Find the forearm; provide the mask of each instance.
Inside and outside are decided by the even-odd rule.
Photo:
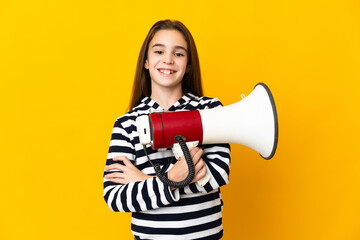
[[[133,182],[126,184],[117,184],[111,183],[104,179],[104,198],[107,204],[112,211],[121,212],[132,212],[145,211],[159,208],[170,204],[179,200],[179,195],[178,191],[171,191],[169,187],[165,186],[157,177],[152,177],[144,181]]]
[[[230,161],[230,146],[227,144],[220,145],[211,145],[203,146],[204,148],[203,160],[204,160],[206,167],[206,173],[210,176],[210,180],[203,186],[202,186],[197,182],[191,184],[183,189],[184,193],[209,192],[213,191],[213,190],[218,188],[229,183]]]

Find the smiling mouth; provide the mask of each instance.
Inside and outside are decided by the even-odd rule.
[[[169,69],[158,69],[158,71],[164,74],[168,75],[176,73],[177,71]]]

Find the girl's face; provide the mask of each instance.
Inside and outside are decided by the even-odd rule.
[[[188,57],[187,48],[187,43],[182,33],[176,30],[159,30],[154,36],[148,47],[147,58],[145,62],[144,67],[149,70],[151,79],[152,89],[160,87],[161,88],[176,89],[181,88],[181,84],[183,77],[187,70]]]

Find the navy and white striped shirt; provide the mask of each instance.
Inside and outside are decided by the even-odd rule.
[[[144,181],[134,182],[124,185],[111,182],[104,178],[104,198],[111,211],[132,212],[131,230],[137,239],[175,240],[182,239],[195,239],[218,240],[223,236],[222,217],[222,201],[219,187],[228,183],[229,179],[230,155],[230,146],[226,144],[218,144],[216,145],[203,145],[203,159],[207,168],[207,172],[211,177],[208,183],[203,188],[197,183],[193,183],[183,188],[172,191],[156,177],[150,178]],[[122,116],[116,119],[113,130],[107,159],[106,166],[115,163],[112,159],[117,156],[125,156],[146,175],[155,175],[154,169],[148,160],[142,146],[139,142],[135,120],[138,116],[164,110],[149,97],[145,97],[138,106]],[[187,93],[168,110],[170,111],[205,109],[221,106],[221,102],[217,98],[199,97]],[[171,149],[164,152],[157,151],[148,146],[147,151],[150,158],[154,163],[159,163],[167,173],[176,161]],[[105,171],[104,175],[110,172]]]

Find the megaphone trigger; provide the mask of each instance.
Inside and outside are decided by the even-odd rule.
[[[177,160],[181,157],[184,156],[183,152],[179,144],[180,143],[175,143],[173,146],[172,151],[174,155]],[[199,141],[193,141],[191,142],[186,142],[186,144],[189,150],[190,151],[198,145]]]

